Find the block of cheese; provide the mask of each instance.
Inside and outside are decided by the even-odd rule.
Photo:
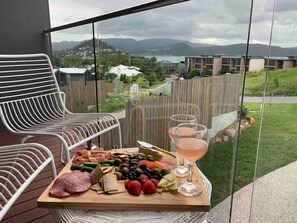
[[[156,150],[145,148],[141,146],[140,146],[138,150],[139,153],[144,153],[146,155],[152,155],[152,157],[156,160],[161,160],[163,156],[163,153]]]

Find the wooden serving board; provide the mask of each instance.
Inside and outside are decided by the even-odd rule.
[[[129,194],[128,192],[110,195],[104,194],[97,195],[96,191],[89,190],[83,193],[75,194],[65,198],[55,198],[49,196],[49,190],[52,186],[54,181],[50,184],[37,200],[38,204],[38,207],[43,208],[55,208],[54,209],[69,208],[101,210],[110,210],[117,211],[121,210],[138,211],[198,211],[205,212],[210,211],[210,202],[206,193],[205,189],[198,172],[197,166],[194,166],[193,175],[193,180],[202,186],[203,192],[198,196],[192,197],[188,197],[178,194],[172,194],[168,192],[165,192],[148,195],[142,193],[140,196],[134,196]],[[165,154],[164,155],[161,161],[168,163],[173,169],[176,165],[176,159]],[[62,170],[57,177],[67,172],[71,172],[70,168],[72,163],[70,161]],[[186,181],[186,178],[177,178],[179,183]]]

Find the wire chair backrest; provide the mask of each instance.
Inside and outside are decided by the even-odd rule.
[[[62,99],[60,90],[49,57],[44,54],[28,54],[26,55],[0,55],[0,114],[4,124],[13,131],[42,123],[56,117],[61,117],[66,109]]]

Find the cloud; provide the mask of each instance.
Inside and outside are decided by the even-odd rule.
[[[292,11],[296,11],[297,9],[297,7],[296,0],[280,0],[276,2],[276,11],[281,12]],[[266,0],[265,3],[265,10],[272,12],[273,10],[274,1],[270,0]]]
[[[105,14],[124,9],[130,7],[150,2],[152,1],[147,0],[127,0],[123,1],[115,0],[83,0],[85,1],[77,0],[49,0],[50,8],[52,27],[63,25],[67,23],[70,23],[89,18]]]
[[[153,37],[184,38],[193,40],[198,39],[202,40],[206,38],[221,38],[236,39],[241,35],[242,37],[241,31],[246,29],[248,24],[248,10],[244,13],[242,9],[245,4],[240,4],[235,1],[231,1],[222,3],[214,0],[211,0],[206,4],[200,1],[192,1],[165,8],[145,12],[138,14],[99,23],[99,29],[102,36],[112,33],[116,36],[123,35],[126,37],[141,38]],[[237,7],[242,10],[236,11]]]
[[[167,37],[166,38],[189,40],[196,42],[210,43],[219,45],[232,44],[242,42],[246,42],[249,22],[250,10],[251,5],[250,1],[226,0],[210,0],[206,1],[196,0],[191,1],[143,12],[99,22],[96,25],[97,34],[100,38],[111,37],[133,38],[138,39]],[[118,10],[148,2],[144,0],[127,0],[123,1],[113,0],[86,0],[82,1],[78,0],[50,0],[52,26],[59,25],[101,15]],[[251,42],[267,43],[269,39],[272,20],[273,0],[258,0],[254,2],[251,36]],[[275,21],[277,21],[277,29],[290,36],[296,35],[297,21],[293,15],[297,10],[293,0],[278,1],[277,10],[275,14]],[[79,33],[85,33],[80,38],[91,38],[91,34],[90,25],[73,30],[69,30],[61,31],[54,35],[59,39],[65,38],[73,40],[79,38]],[[284,36],[284,42],[281,41],[282,37],[282,33],[278,33],[277,42],[280,45],[288,45],[297,46],[296,40]],[[290,9],[287,5],[291,5]]]

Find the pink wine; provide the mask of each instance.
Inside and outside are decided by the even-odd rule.
[[[196,133],[197,135],[197,130],[196,132],[193,128],[187,127],[182,127],[178,128],[177,132],[176,129],[176,127],[171,127],[173,128],[170,128],[168,132],[169,132],[169,136],[172,141],[174,141],[174,135],[177,138],[181,137],[185,137],[187,138],[191,137],[195,137]]]
[[[194,138],[179,138],[176,142],[175,144],[176,148],[176,152],[180,154],[181,156],[189,161],[194,161],[198,160],[204,156],[207,151],[208,147],[208,143],[205,141],[200,139]]]

